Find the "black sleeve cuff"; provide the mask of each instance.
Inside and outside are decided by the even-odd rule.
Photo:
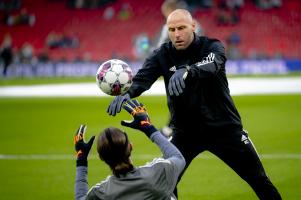
[[[77,167],[82,166],[86,166],[87,167],[88,166],[88,162],[87,159],[77,159],[76,161],[76,165]]]
[[[148,127],[144,132],[148,137],[150,137],[152,133],[156,132],[158,130],[152,125]]]

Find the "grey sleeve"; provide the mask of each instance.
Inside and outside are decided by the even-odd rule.
[[[154,143],[158,145],[162,153],[164,158],[171,161],[176,167],[176,174],[177,176],[181,173],[184,168],[186,164],[186,162],[183,156],[179,150],[170,142],[158,131],[155,131],[150,137],[150,138]]]
[[[82,200],[86,199],[86,198],[88,191],[88,185],[87,176],[88,170],[86,166],[78,166],[80,167],[76,167],[76,172],[75,189],[75,200]]]

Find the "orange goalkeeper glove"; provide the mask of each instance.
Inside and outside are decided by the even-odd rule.
[[[89,143],[85,143],[84,138],[85,133],[86,129],[86,125],[81,125],[78,130],[74,137],[74,142],[75,148],[77,155],[77,162],[76,160],[77,166],[87,166],[87,158],[93,143],[95,136],[92,136],[88,142]]]
[[[131,121],[124,121],[126,120],[121,121],[121,125],[137,129],[143,132],[149,137],[150,137],[152,133],[156,132],[157,130],[151,123],[147,111],[146,113],[146,108],[140,103],[136,100],[128,100],[128,101],[124,103],[123,107],[126,111],[132,115],[134,119]]]

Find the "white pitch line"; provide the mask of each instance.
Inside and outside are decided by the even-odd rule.
[[[75,160],[75,155],[65,154],[0,154],[0,160]],[[260,158],[266,160],[286,160],[284,159],[293,160],[301,160],[301,154],[262,154],[261,153]],[[160,155],[150,154],[139,154],[137,155],[133,155],[133,159],[142,160],[150,160],[156,157],[160,157]],[[204,155],[200,154],[197,158],[200,159],[215,159],[218,158],[212,155]],[[93,155],[88,157],[90,158],[88,159],[92,159],[94,160],[99,159],[97,155]]]
[[[109,96],[100,91],[100,90],[95,83],[75,83],[73,84],[47,84],[43,85],[21,86],[0,86],[0,97],[90,97],[88,96],[94,97]],[[265,94],[301,94],[301,77],[288,77],[286,78],[229,78],[229,86],[231,95],[242,95]],[[159,80],[154,83],[150,89],[142,95],[165,95],[165,88],[163,80]]]

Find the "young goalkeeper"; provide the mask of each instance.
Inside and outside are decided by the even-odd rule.
[[[160,200],[169,200],[176,199],[173,193],[179,175],[185,167],[185,160],[179,150],[162,135],[151,123],[148,115],[144,106],[135,100],[130,100],[123,105],[123,108],[133,116],[133,121],[122,121],[121,125],[140,130],[145,133],[148,138],[158,146],[163,154],[163,158],[155,158],[152,162],[140,167],[134,167],[131,157],[132,145],[129,141],[126,133],[117,128],[107,128],[97,137],[97,151],[101,160],[102,160],[112,169],[112,175],[105,180],[95,185],[88,192],[88,186],[87,175],[88,171],[87,164],[87,158],[95,137],[94,135],[86,144],[84,140],[85,125],[81,125],[74,138],[75,148],[77,153],[75,191],[75,199],[78,200],[112,200],[116,199],[129,200],[137,199]]]

